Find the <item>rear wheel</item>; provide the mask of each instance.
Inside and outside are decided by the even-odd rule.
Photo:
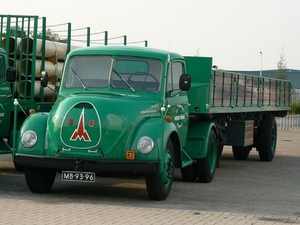
[[[205,158],[197,160],[196,169],[197,176],[200,182],[210,183],[213,178],[215,173],[218,155],[218,147],[217,140],[215,132],[212,129],[210,132],[208,144],[207,154]]]
[[[164,158],[164,166],[162,172],[159,173],[146,175],[146,184],[149,197],[154,200],[162,200],[166,199],[170,192],[172,185],[174,173],[174,150],[173,145],[171,140],[169,138],[166,148]]]
[[[232,148],[233,154],[235,159],[240,160],[245,160],[247,159],[252,148],[253,147],[247,146],[246,147],[240,146],[232,146]]]
[[[259,156],[262,161],[272,161],[274,157],[276,148],[277,138],[277,126],[275,118],[276,117],[272,114],[266,114],[262,119],[258,129],[257,140],[257,149],[259,153]]]
[[[31,192],[36,193],[46,193],[50,191],[53,185],[55,179],[56,171],[54,170],[42,168],[31,167],[25,166],[24,168],[26,183]]]

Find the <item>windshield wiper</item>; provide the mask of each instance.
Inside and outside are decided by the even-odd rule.
[[[85,90],[87,89],[87,88],[81,79],[71,66],[70,65],[71,70],[72,70],[76,77],[79,81]]]
[[[117,76],[131,89],[134,93],[135,91],[135,89],[121,76],[116,70],[112,69],[112,70],[116,75],[117,73]]]

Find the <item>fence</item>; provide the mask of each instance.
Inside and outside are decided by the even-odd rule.
[[[293,114],[289,115],[285,116],[287,117],[280,118],[276,118],[278,128],[280,128],[282,130],[288,129],[296,127],[299,127],[300,125],[300,114],[291,115]]]
[[[276,119],[278,128],[282,129],[280,130],[289,129],[295,127],[300,127],[300,91],[299,89],[297,90],[293,90],[292,94],[291,95],[291,110],[286,117]]]

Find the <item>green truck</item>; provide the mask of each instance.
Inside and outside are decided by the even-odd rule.
[[[212,57],[185,57],[172,52],[142,47],[116,46],[84,47],[73,50],[67,55],[58,92],[57,99],[49,112],[37,112],[27,117],[20,129],[15,130],[17,140],[13,155],[15,164],[24,166],[26,182],[30,190],[35,193],[50,192],[58,171],[63,181],[93,182],[104,174],[122,173],[145,177],[147,191],[151,200],[165,200],[171,189],[175,167],[179,168],[184,181],[212,182],[219,158],[225,145],[232,146],[234,158],[241,160],[246,160],[251,150],[256,147],[261,161],[272,161],[276,150],[277,129],[275,117],[284,117],[290,109],[291,86],[290,81],[232,73],[213,69]],[[49,78],[47,72],[43,72],[41,78],[41,86],[46,87]],[[15,82],[12,75],[9,82]]]

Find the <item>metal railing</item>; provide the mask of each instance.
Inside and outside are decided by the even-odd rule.
[[[283,130],[292,128],[296,127],[300,127],[300,114],[297,114],[293,115],[288,115],[285,117],[280,118],[276,118],[277,126],[280,130]]]

